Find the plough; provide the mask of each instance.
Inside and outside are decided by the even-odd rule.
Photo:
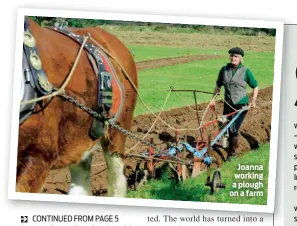
[[[148,149],[138,154],[128,154],[128,156],[138,159],[135,170],[134,187],[135,190],[139,189],[146,181],[152,178],[156,178],[156,167],[159,162],[167,162],[169,167],[172,171],[177,182],[187,180],[187,179],[196,177],[201,174],[203,165],[205,166],[207,173],[207,177],[205,185],[210,187],[210,194],[216,193],[219,189],[227,187],[222,182],[222,176],[219,170],[221,166],[219,161],[214,157],[213,152],[214,152],[213,148],[215,145],[225,148],[228,146],[228,130],[243,111],[247,110],[247,107],[228,115],[222,116],[216,115],[217,119],[206,123],[199,127],[199,134],[197,134],[197,140],[189,144],[187,135],[182,138],[178,137],[178,128],[176,131],[175,144],[169,143],[164,150],[150,146]],[[176,92],[193,92],[195,101],[197,116],[197,121],[200,126],[201,121],[199,116],[196,96],[196,92],[206,93],[214,95],[213,93],[196,90],[175,90],[171,87],[171,91]],[[213,136],[209,133],[206,141],[204,133],[205,128],[210,125],[218,122],[219,132]],[[215,170],[211,177],[211,167],[214,163],[216,166]],[[231,121],[227,121],[227,117],[234,114],[235,114]],[[151,139],[151,145],[155,142]]]

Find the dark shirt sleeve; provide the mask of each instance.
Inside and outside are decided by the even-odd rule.
[[[220,87],[223,85],[223,78],[224,68],[223,66],[220,70],[216,83],[217,86]]]
[[[254,77],[253,73],[247,68],[246,71],[246,81],[248,85],[252,88],[256,88],[258,85],[258,83]]]

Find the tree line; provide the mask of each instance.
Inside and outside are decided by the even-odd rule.
[[[239,34],[243,35],[254,36],[261,34],[261,35],[274,36],[276,35],[276,29],[262,28],[239,27],[221,26],[198,25],[184,24],[160,23],[147,22],[125,21],[112,20],[92,19],[85,19],[65,18],[41,17],[31,16],[32,19],[42,26],[52,26],[56,23],[62,24],[66,25],[70,27],[94,27],[110,25],[126,27],[128,31],[130,29],[141,31],[145,30],[156,31],[165,31],[173,30],[176,32],[181,32],[185,31],[189,33],[190,32],[207,32],[211,30],[214,32]]]

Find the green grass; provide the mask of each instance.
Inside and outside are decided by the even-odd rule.
[[[210,50],[203,50],[196,48],[187,48],[167,47],[152,46],[136,45],[128,45],[129,50],[134,54],[134,58],[136,62],[148,60],[159,59],[161,58],[174,57],[193,55],[206,54],[212,54],[216,53],[222,55],[226,55],[226,51]]]
[[[221,67],[227,63],[228,58],[223,58],[221,59],[205,60],[183,64],[163,67],[147,70],[143,70],[139,72],[139,90],[145,102],[152,111],[156,112],[160,111],[163,105],[169,89],[171,85],[176,89],[195,89],[213,92],[218,73]],[[244,65],[250,68],[259,84],[260,89],[273,85],[274,55],[273,53],[265,52],[261,53],[251,52],[245,57]],[[169,109],[183,106],[194,103],[193,93],[178,93],[182,98],[178,97],[176,93],[172,93],[164,110],[169,110]],[[134,115],[148,113],[139,100],[138,100]],[[198,103],[209,101],[212,97],[212,96],[205,94],[199,94],[197,95],[198,99]]]
[[[128,192],[128,198],[142,198],[147,199],[170,200],[192,201],[226,203],[249,204],[266,205],[267,201],[268,187],[269,151],[269,145],[268,143],[261,146],[260,148],[253,152],[249,152],[245,154],[240,158],[233,158],[231,162],[225,162],[220,170],[222,178],[222,182],[226,185],[226,188],[220,190],[213,195],[210,195],[210,188],[205,186],[206,177],[206,173],[202,173],[199,177],[190,179],[178,185],[175,185],[172,180],[169,180],[165,173],[161,180],[151,180],[137,191],[132,191]],[[238,180],[234,179],[234,174],[239,172],[244,173],[250,172],[248,171],[237,171],[238,164],[245,165],[262,165],[264,170],[262,171],[250,171],[256,173],[263,173],[263,180],[251,179],[244,180],[244,181],[252,183],[260,181],[264,184],[263,188],[257,190],[249,189],[253,191],[263,191],[263,196],[259,197],[243,196],[230,196],[230,192],[238,191],[240,195],[241,191],[245,192],[246,189],[240,189],[232,188],[233,183],[241,183],[243,180]]]

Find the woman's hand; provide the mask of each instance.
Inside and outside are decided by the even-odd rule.
[[[250,108],[255,108],[256,106],[256,101],[258,94],[258,87],[255,87],[253,90],[252,99],[251,103],[249,105]]]
[[[214,91],[214,95],[213,98],[210,103],[209,106],[213,108],[215,107],[215,97],[218,93],[219,95],[220,89],[221,88],[217,86],[217,84]]]
[[[215,107],[215,100],[213,100],[215,99],[211,100],[210,105],[210,107]]]

